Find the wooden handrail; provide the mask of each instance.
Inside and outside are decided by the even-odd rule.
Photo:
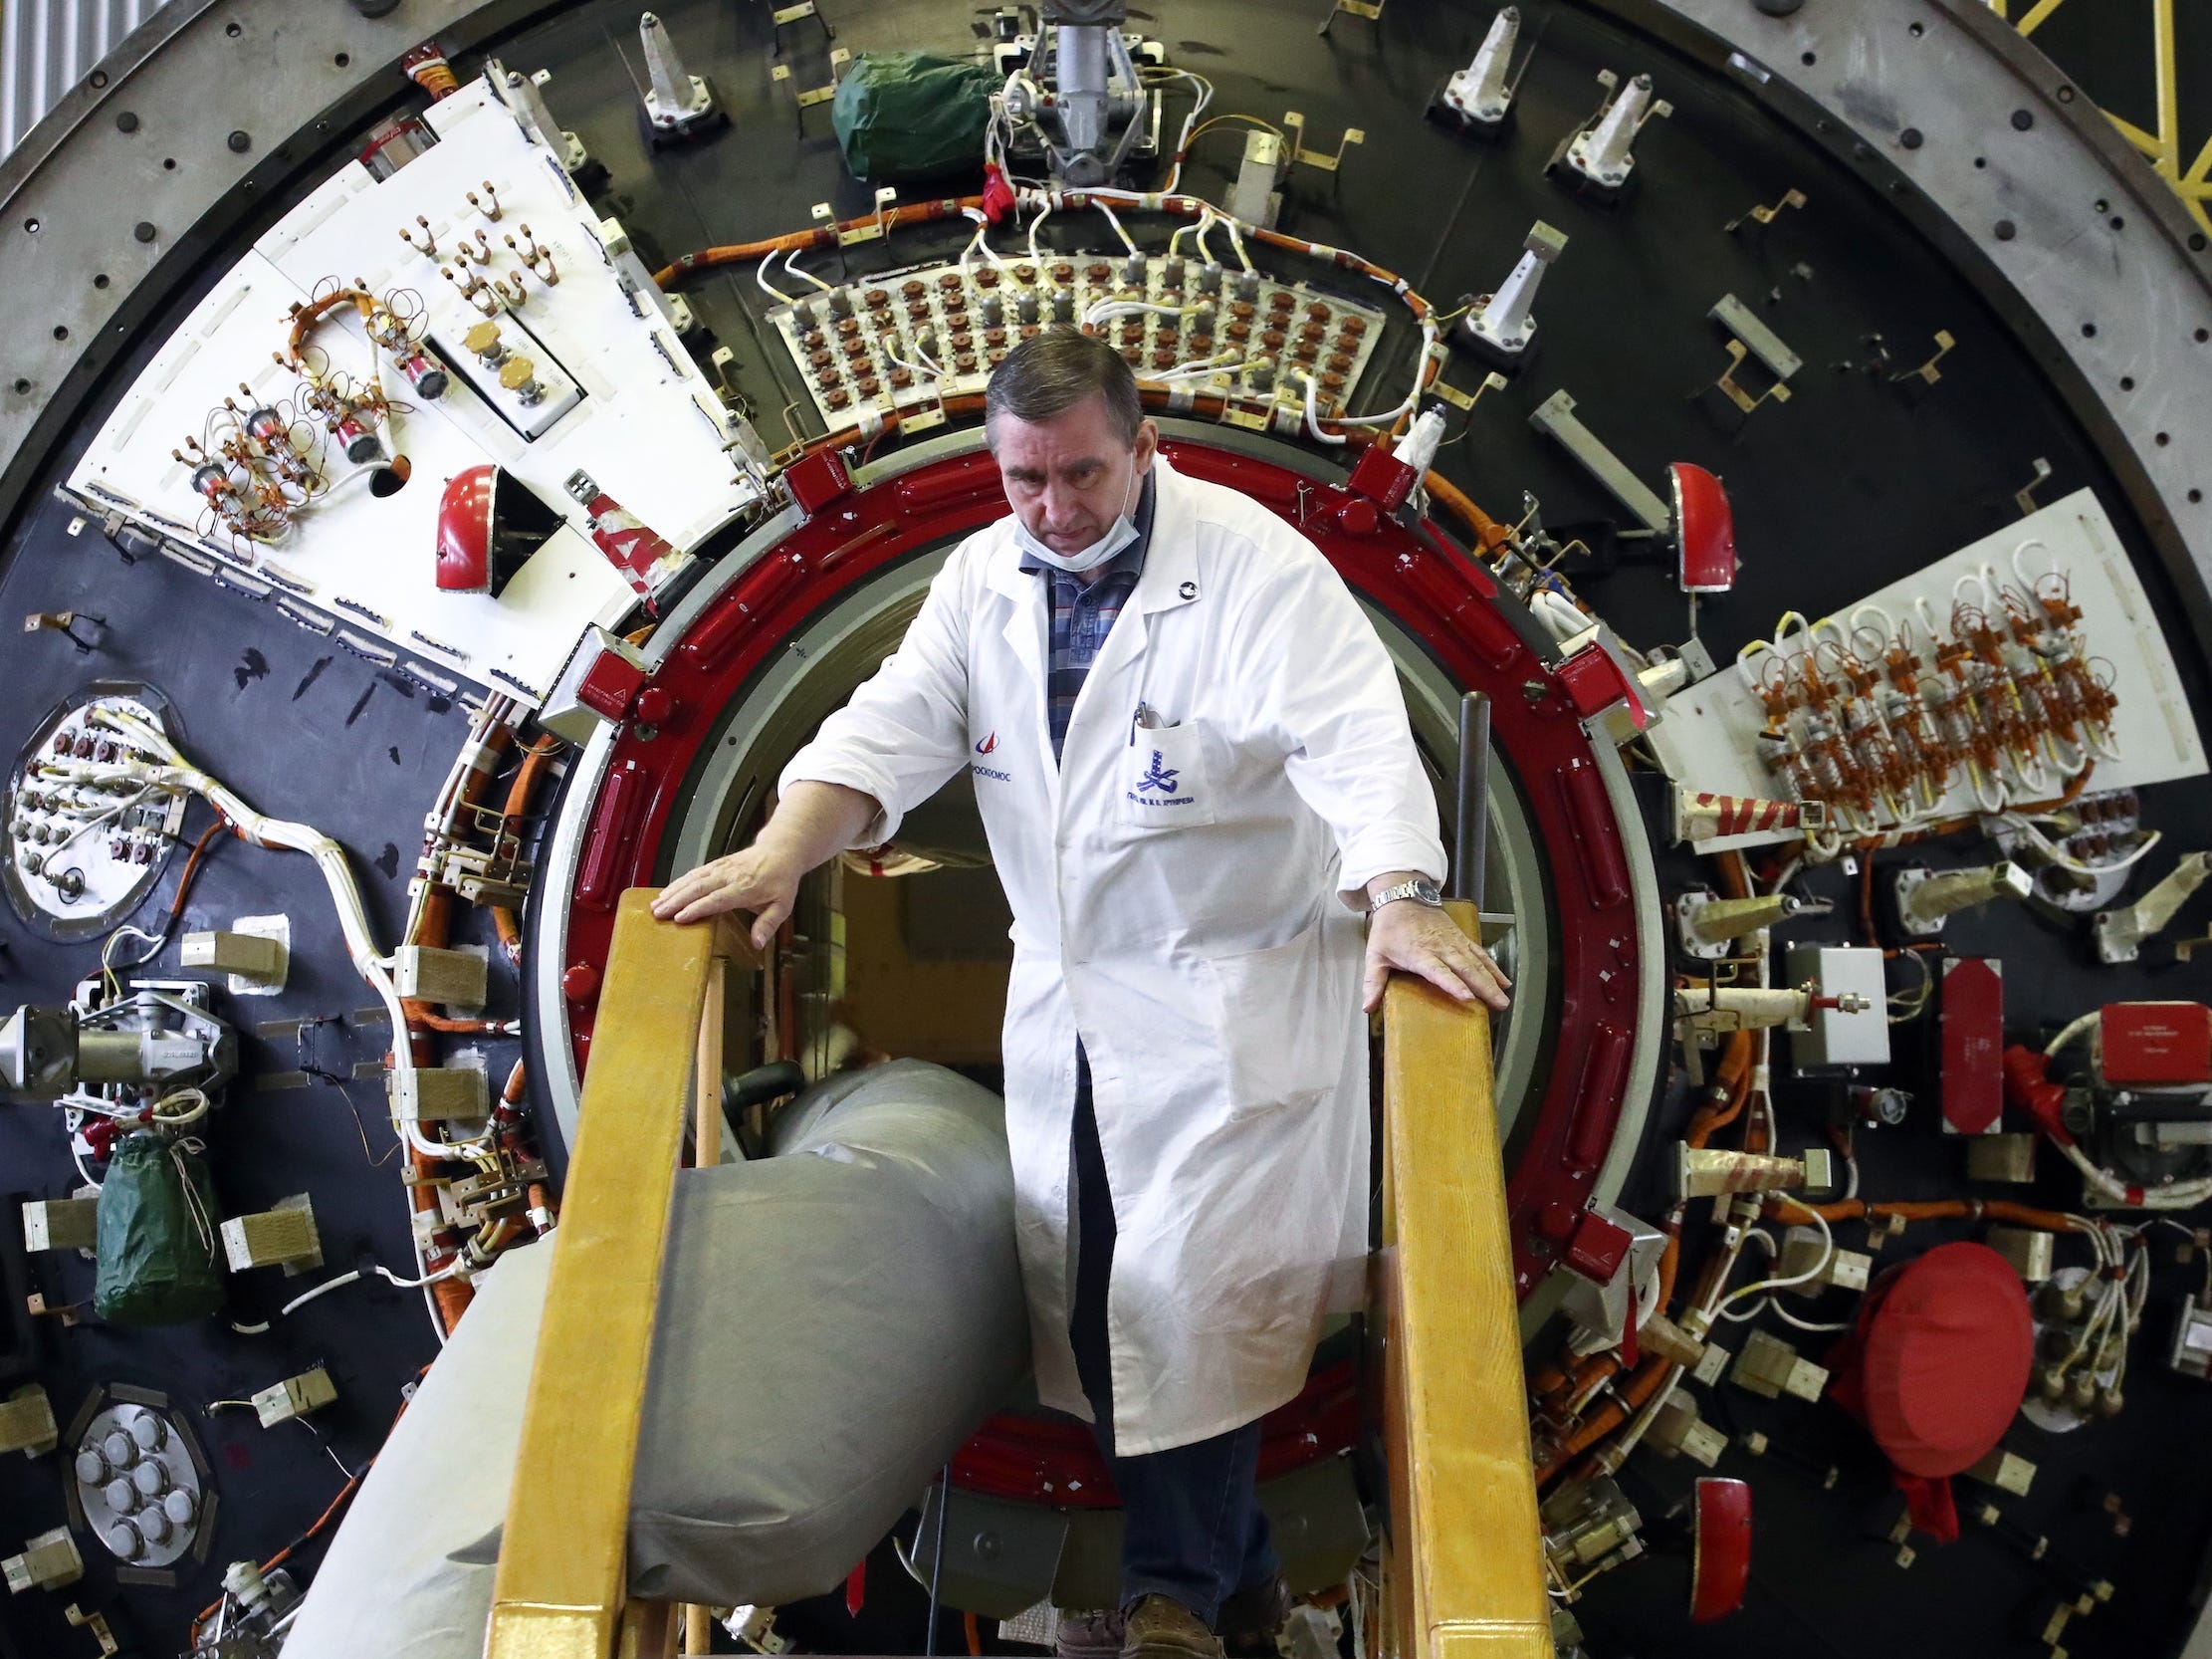
[[[655,919],[648,908],[658,889],[638,888],[621,895],[578,1114],[497,1572],[486,1650],[488,1659],[613,1659],[619,1634],[625,1654],[664,1650],[668,1610],[625,1605],[626,1529],[669,1212],[711,971],[717,962],[755,963],[750,940],[731,920],[684,928]]]
[[[719,1045],[700,1036],[722,963],[755,964],[744,929],[730,923],[684,928],[651,917],[652,889],[631,889],[620,900],[546,1298],[487,1635],[487,1659],[610,1659],[668,1651],[671,1609],[626,1602],[624,1577],[629,1504],[671,1197],[695,1070]],[[1384,1248],[1378,1260],[1392,1527],[1386,1570],[1391,1618],[1401,1659],[1549,1659],[1552,1645],[1528,1438],[1487,1017],[1402,975],[1393,980],[1385,1005]],[[700,1078],[697,1131],[708,1145],[720,1129],[706,1102],[717,1091]],[[1455,918],[1472,930],[1472,908],[1454,904]]]
[[[1553,1647],[1528,1430],[1487,1009],[1455,1003],[1424,983],[1401,974],[1393,978],[1385,999],[1383,1250],[1378,1261],[1379,1297],[1386,1335],[1383,1422],[1389,1463],[1392,1531],[1386,1564],[1387,1603],[1400,1659],[1550,1659]],[[1473,906],[1453,903],[1450,911],[1471,935],[1477,928]]]

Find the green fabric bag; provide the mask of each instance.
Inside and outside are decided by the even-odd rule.
[[[857,178],[879,183],[921,181],[964,171],[981,171],[990,98],[1002,81],[983,64],[922,52],[889,52],[857,56],[837,88],[832,105],[833,125],[848,168]]]
[[[211,1178],[195,1144],[142,1130],[118,1141],[97,1203],[97,1270],[93,1308],[100,1318],[115,1324],[144,1326],[181,1323],[215,1312],[223,1302],[216,1203]]]

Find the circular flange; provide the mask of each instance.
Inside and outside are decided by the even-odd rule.
[[[1327,477],[1297,451],[1254,438],[1232,446],[1216,429],[1172,426],[1162,446],[1180,473],[1228,486],[1281,516],[1317,545],[1373,613],[1432,667],[1444,688],[1484,689],[1491,697],[1493,741],[1523,824],[1517,836],[1549,853],[1535,900],[1546,905],[1543,983],[1523,975],[1520,998],[1548,1010],[1535,1044],[1546,1052],[1517,1089],[1507,1148],[1516,1287],[1525,1301],[1555,1262],[1560,1219],[1613,1192],[1639,1138],[1663,1036],[1659,905],[1646,840],[1616,752],[1590,734],[1553,673],[1557,651],[1519,603],[1430,522],[1404,523]],[[725,848],[769,784],[708,776],[740,750],[791,748],[810,731],[730,733],[724,712],[756,696],[762,676],[789,676],[859,590],[1004,516],[1006,498],[979,432],[939,439],[855,484],[831,468],[828,489],[761,530],[662,623],[649,655],[655,719],[629,718],[599,732],[576,765],[551,843],[533,936],[539,1040],[555,1092],[587,1067],[600,974],[620,892]],[[972,1483],[1030,1498],[1082,1468],[1076,1441],[1025,1419],[998,1421],[968,1453]],[[1267,1430],[1291,1464],[1344,1450],[1325,1369]],[[896,643],[872,608],[877,658]]]

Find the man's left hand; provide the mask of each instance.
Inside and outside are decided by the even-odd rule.
[[[1380,1007],[1390,973],[1395,969],[1418,975],[1462,1003],[1477,998],[1500,1013],[1508,1006],[1507,989],[1510,983],[1490,958],[1445,911],[1407,898],[1386,904],[1370,918],[1365,958],[1363,1007],[1370,1014]]]

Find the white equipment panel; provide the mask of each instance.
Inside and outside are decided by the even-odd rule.
[[[630,585],[590,541],[584,509],[562,487],[579,469],[680,551],[688,551],[760,498],[760,485],[728,455],[734,424],[653,301],[605,255],[594,216],[555,159],[480,80],[428,108],[423,118],[439,139],[383,180],[351,161],[284,218],[220,281],[124,395],[71,476],[68,487],[98,512],[118,511],[162,538],[164,552],[367,655],[446,688],[456,673],[537,704],[588,625],[615,623],[635,602]],[[300,382],[273,355],[287,344],[290,310],[334,280],[378,296],[405,289],[420,301],[424,338],[450,378],[443,397],[425,401],[371,342],[350,305],[334,310],[312,335],[312,347],[356,383],[378,377],[395,409],[381,436],[387,455],[405,454],[411,474],[399,489],[372,494],[381,463],[351,464],[334,442],[316,457],[329,488],[298,507],[281,536],[252,542],[216,523],[173,454],[187,435],[204,443],[211,415],[245,383],[262,402],[291,398]],[[566,520],[497,598],[436,588],[434,535],[446,480],[485,461],[500,464]],[[524,304],[494,316],[509,349],[535,361],[544,398],[525,409],[461,344],[485,318],[439,270],[463,237],[492,255],[477,271],[524,283]],[[550,252],[557,282],[549,288],[505,242],[529,226],[529,240]],[[434,258],[401,238],[420,218],[438,251]]]
[[[2091,788],[2101,794],[2205,773],[2205,752],[2157,617],[2109,520],[2092,492],[2085,488],[1811,625],[1813,635],[1852,629],[1852,618],[1875,609],[1900,619],[1930,613],[1942,626],[1961,582],[1972,586],[1987,569],[2002,583],[2017,583],[2016,567],[2032,579],[2054,571],[2065,578],[2088,654],[2117,699],[2111,729],[2118,756],[2097,758]],[[1660,765],[1677,784],[1692,791],[1749,798],[1788,798],[1791,792],[1762,756],[1767,715],[1758,692],[1733,664],[1666,699],[1664,717],[1648,734]],[[1799,838],[1795,830],[1764,830],[1694,840],[1697,851],[1714,852]],[[1924,820],[1970,817],[1983,810],[1967,783],[1957,779]]]

